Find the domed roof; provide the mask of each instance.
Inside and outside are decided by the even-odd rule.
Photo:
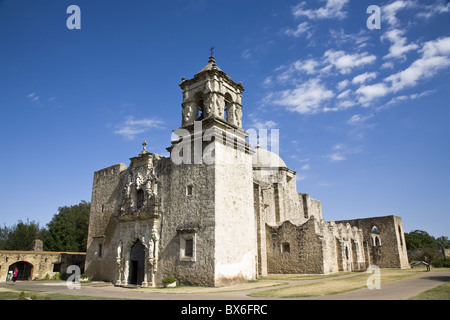
[[[253,155],[252,161],[253,167],[276,168],[282,167],[287,168],[287,167],[284,161],[276,154],[270,151],[264,149],[259,146],[257,146]]]

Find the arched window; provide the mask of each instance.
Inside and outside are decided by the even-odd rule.
[[[139,189],[136,194],[137,198],[135,199],[137,199],[136,204],[137,209],[139,209],[143,206],[145,198],[144,195],[144,191],[141,189]]]
[[[375,237],[375,246],[380,246],[381,245],[380,242],[379,237]]]
[[[228,93],[226,93],[224,99],[225,103],[224,110],[224,119],[227,121],[232,118],[230,116],[232,111],[232,107],[231,109],[233,103],[231,95]]]
[[[380,232],[378,228],[376,228],[378,227],[374,225],[371,229],[371,233],[376,234],[380,234]]]
[[[194,97],[195,102],[197,106],[198,117],[197,118],[198,121],[204,119],[205,116],[204,103],[203,93],[201,92],[197,92]]]

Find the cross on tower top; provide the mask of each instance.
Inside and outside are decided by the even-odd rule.
[[[215,47],[213,46],[211,46],[210,50],[209,48],[211,55],[211,57],[214,56],[214,51]]]
[[[146,149],[147,143],[145,140],[142,144],[143,148],[143,149],[141,153],[142,154],[148,153],[148,150]]]

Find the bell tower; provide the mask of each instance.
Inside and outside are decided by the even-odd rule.
[[[172,167],[172,176],[177,177],[170,184],[185,186],[187,196],[179,195],[175,201],[188,197],[182,210],[174,210],[173,216],[182,216],[184,222],[180,226],[178,221],[173,221],[179,233],[181,248],[189,246],[189,252],[195,252],[196,264],[182,272],[191,276],[195,274],[208,279],[208,283],[217,286],[256,279],[257,273],[257,245],[253,197],[253,188],[252,151],[249,144],[245,139],[248,135],[242,128],[242,94],[244,90],[242,83],[236,83],[223,71],[217,66],[215,58],[211,55],[206,66],[190,79],[183,78],[180,86],[183,91],[182,110],[182,124],[174,132],[179,138],[172,141],[172,146],[166,149],[171,153]],[[178,268],[177,277],[184,278],[181,270],[184,265]],[[166,225],[170,225],[170,218],[166,217]],[[200,268],[203,262],[208,268]]]
[[[242,106],[241,99],[244,88],[241,82],[237,83],[233,81],[230,77],[217,66],[214,57],[210,56],[207,65],[195,75],[193,79],[187,80],[183,78],[180,86],[183,91],[182,116],[182,127],[186,127],[191,125],[196,121],[200,121],[207,119],[214,118],[226,123],[234,128],[242,128]]]

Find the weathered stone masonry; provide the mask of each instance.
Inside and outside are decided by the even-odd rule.
[[[167,149],[171,157],[166,158],[148,151],[144,142],[141,154],[130,159],[130,165],[118,164],[94,173],[86,265],[86,272],[96,280],[110,281],[118,285],[136,284],[143,286],[158,286],[165,276],[173,276],[184,284],[216,286],[256,279],[260,275],[271,273],[333,273],[341,271],[364,271],[368,265],[377,263],[382,267],[405,267],[407,263],[401,219],[394,216],[333,222],[323,221],[320,201],[311,198],[309,194],[296,192],[296,171],[289,169],[278,155],[257,146],[253,149],[246,140],[248,133],[242,128],[242,84],[234,82],[228,75],[217,67],[214,58],[210,57],[208,64],[191,79],[183,78],[180,85],[183,95],[180,127],[173,132],[178,136]]]

